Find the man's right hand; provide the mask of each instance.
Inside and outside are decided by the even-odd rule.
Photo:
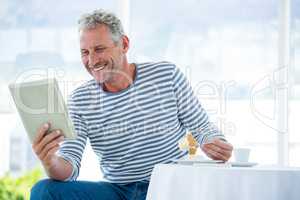
[[[59,148],[59,143],[63,141],[64,137],[62,131],[58,130],[53,130],[55,131],[48,132],[50,125],[51,124],[47,123],[43,125],[38,129],[37,135],[32,145],[34,151],[46,169],[48,169],[54,164],[54,160],[58,157],[55,154],[56,152]]]

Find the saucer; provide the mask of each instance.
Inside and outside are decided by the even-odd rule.
[[[178,164],[188,165],[201,164],[215,164],[224,163],[224,161],[220,160],[214,160],[204,159],[203,157],[195,158],[190,158],[184,157],[180,159],[174,159],[170,161],[177,163]]]
[[[231,166],[234,167],[252,167],[258,164],[259,163],[251,162],[230,162]]]

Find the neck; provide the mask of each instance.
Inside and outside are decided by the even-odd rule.
[[[103,83],[103,85],[102,85],[104,90],[110,92],[118,92],[127,88],[132,84],[135,77],[135,72],[136,68],[134,64],[127,64],[122,68],[122,72],[112,79],[111,81]]]

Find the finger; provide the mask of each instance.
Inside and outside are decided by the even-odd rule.
[[[54,147],[48,151],[45,157],[45,161],[46,160],[52,159],[50,158],[58,151],[59,147],[60,146],[56,146]]]
[[[47,134],[47,135],[43,137],[41,141],[37,144],[36,145],[34,148],[34,149],[36,153],[36,154],[40,154],[43,149],[45,146],[46,145],[54,139],[60,136],[60,134],[56,131],[51,131],[51,132]]]
[[[206,152],[208,156],[215,160],[220,160],[227,161],[228,160],[227,157],[219,153],[212,150],[207,150]]]
[[[209,146],[213,145],[218,147],[219,148],[223,149],[227,151],[232,151],[233,149],[233,147],[230,143],[222,141],[223,140],[217,139],[212,140],[211,142],[203,144],[203,146]]]
[[[50,146],[52,147],[48,146],[50,147],[46,149],[48,150],[43,150],[39,157],[39,159],[43,162],[47,161],[47,156],[50,151],[54,148],[57,148],[55,147],[59,148],[59,144],[56,143],[56,144]]]
[[[223,141],[219,139],[217,139],[212,142],[212,143],[224,149],[229,150],[231,151],[233,148],[233,147],[230,143]]]
[[[219,149],[214,150],[216,151],[224,156],[228,159],[231,157],[232,151],[233,150],[229,150],[221,149],[222,150]]]
[[[222,154],[227,155],[231,154],[232,150],[225,149],[219,146],[212,143],[213,144],[209,144],[204,147],[207,148],[208,148],[214,151],[218,152]]]
[[[54,130],[56,131],[53,131],[46,135],[36,147],[35,149],[37,154],[40,154],[43,149],[44,149],[47,144],[59,137],[62,136],[62,132],[58,130]]]
[[[224,160],[228,160],[231,156],[231,151],[224,150],[216,146],[212,145],[207,145],[203,147],[204,152],[208,153],[214,157],[215,158],[221,159]]]
[[[39,156],[41,160],[43,160],[47,154],[49,150],[56,146],[59,146],[59,143],[63,141],[64,137],[62,136],[59,137],[45,146],[45,147],[41,152]]]
[[[219,154],[211,150],[205,150],[206,155],[211,158],[215,160],[223,160],[222,157],[223,156],[217,155]]]
[[[50,124],[48,123],[46,123],[41,126],[39,128],[37,132],[38,133],[36,137],[33,141],[33,145],[35,145],[39,143],[42,139],[49,129],[50,128]]]

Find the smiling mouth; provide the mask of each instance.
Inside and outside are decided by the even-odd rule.
[[[106,64],[102,65],[97,65],[94,67],[93,68],[94,71],[99,71],[103,69],[108,65]]]

